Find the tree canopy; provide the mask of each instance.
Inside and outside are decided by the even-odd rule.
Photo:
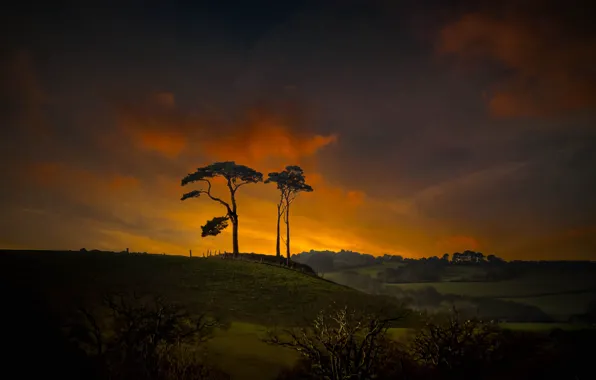
[[[299,192],[312,192],[313,188],[307,184],[304,175],[304,171],[298,166],[287,166],[285,170],[281,172],[272,172],[268,174],[268,178],[264,183],[276,183],[277,189],[281,191],[287,203],[291,203],[295,198]]]
[[[228,161],[224,162],[218,162],[199,168],[193,173],[186,175],[181,181],[181,185],[184,186],[196,182],[202,182],[207,187],[182,194],[181,201],[191,198],[198,198],[202,194],[207,195],[211,200],[219,203],[225,207],[227,212],[225,216],[215,217],[207,222],[202,228],[202,237],[211,236],[216,236],[228,226],[228,221],[232,221],[233,231],[233,251],[236,256],[239,252],[238,245],[238,222],[237,205],[235,196],[238,189],[244,185],[263,181],[263,174],[251,168],[244,165],[237,164],[233,161]],[[217,177],[221,177],[225,179],[230,193],[230,203],[212,194],[212,185],[211,180]]]

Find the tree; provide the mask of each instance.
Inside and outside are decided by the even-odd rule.
[[[103,307],[96,306],[89,310],[83,307],[79,307],[79,313],[66,327],[67,336],[90,358],[98,365],[97,370],[103,375],[98,378],[123,379],[149,379],[153,380],[188,379],[196,380],[208,378],[209,367],[204,365],[192,351],[211,339],[216,328],[225,327],[219,321],[203,314],[197,315],[191,314],[180,306],[166,300],[159,296],[139,296],[135,294],[109,294],[104,297]]]
[[[489,254],[487,257],[487,261],[490,263],[494,264],[495,263],[500,263],[504,262],[504,260],[497,256],[493,254]]]
[[[451,378],[479,378],[478,374],[472,371],[482,371],[494,358],[498,357],[502,332],[497,323],[493,321],[483,321],[477,318],[462,318],[454,306],[451,313],[445,319],[438,315],[427,319],[424,325],[416,334],[410,342],[410,351],[415,360],[437,370],[444,375],[452,375]]]
[[[287,259],[290,260],[290,231],[289,216],[290,206],[300,192],[312,192],[313,188],[306,183],[303,171],[299,166],[287,166],[283,172],[273,172],[268,174],[268,178],[264,183],[276,183],[277,188],[280,192],[280,198],[277,207],[277,229],[276,252],[277,256],[281,257],[280,240],[280,220],[283,215],[286,226],[286,249]]]
[[[241,186],[248,184],[262,182],[263,178],[262,173],[246,166],[237,164],[233,161],[217,162],[207,166],[198,168],[194,173],[189,174],[182,179],[181,186],[196,182],[201,182],[207,186],[207,189],[194,190],[184,194],[181,199],[182,201],[191,198],[196,198],[205,193],[210,199],[223,205],[227,211],[225,216],[216,217],[207,222],[202,228],[202,237],[211,236],[216,236],[228,226],[228,220],[231,221],[233,229],[233,252],[234,256],[238,256],[239,252],[238,239],[238,217],[237,210],[236,193]],[[221,177],[225,179],[230,193],[230,202],[226,202],[220,198],[216,197],[212,194],[212,185],[211,180],[217,177]]]
[[[269,344],[291,349],[299,353],[308,365],[309,378],[336,380],[355,379],[370,379],[379,378],[387,364],[395,365],[392,349],[393,345],[388,333],[389,328],[393,326],[396,321],[401,320],[403,316],[387,319],[374,315],[368,315],[346,308],[336,308],[321,311],[309,326],[284,330],[280,333],[273,331],[268,331],[268,337],[262,340]]]
[[[312,268],[315,272],[320,273],[325,273],[333,271],[334,267],[334,260],[332,254],[324,253],[319,253],[311,256],[306,260],[306,264]]]
[[[450,261],[449,260],[449,255],[450,257],[449,253],[445,253],[442,257],[442,260],[446,262]]]

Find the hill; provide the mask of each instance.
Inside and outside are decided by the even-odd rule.
[[[260,340],[268,328],[275,325],[296,325],[314,317],[315,313],[335,302],[369,310],[401,313],[401,306],[395,298],[369,295],[306,273],[260,262],[212,258],[193,258],[178,256],[100,252],[0,251],[0,294],[3,300],[3,309],[11,312],[20,325],[35,325],[47,320],[49,315],[63,321],[79,306],[97,303],[106,292],[136,292],[140,294],[158,294],[170,300],[181,304],[188,310],[195,313],[205,312],[230,322],[229,329],[218,331],[209,345],[210,361],[226,371],[235,379],[274,379],[282,369],[293,365],[297,357],[293,351],[267,345]]]
[[[13,288],[33,291],[51,304],[53,311],[61,314],[77,303],[95,302],[107,292],[134,291],[140,293],[159,294],[194,311],[207,311],[228,320],[266,325],[299,323],[333,302],[344,303],[373,310],[397,308],[399,303],[389,297],[374,297],[344,286],[310,275],[282,267],[247,261],[212,258],[193,258],[163,255],[143,255],[103,252],[5,251],[0,253],[0,273],[4,284]]]

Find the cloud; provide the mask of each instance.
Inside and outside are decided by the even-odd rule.
[[[144,102],[117,107],[117,119],[119,131],[127,135],[135,147],[142,150],[157,152],[170,159],[175,159],[185,152],[192,155],[192,151],[198,151],[207,160],[234,160],[247,165],[265,164],[271,167],[287,162],[299,163],[304,158],[310,157],[326,146],[336,142],[338,138],[337,134],[323,135],[310,132],[301,124],[304,120],[293,110],[285,113],[262,106],[242,111],[234,118],[226,120],[222,115],[202,114],[185,110],[176,105],[174,94],[167,92],[153,94]]]
[[[534,15],[525,11],[501,13],[482,11],[466,14],[454,21],[447,24],[440,32],[437,47],[439,53],[455,55],[467,61],[481,62],[485,64],[487,60],[494,60],[507,69],[493,85],[487,95],[488,106],[491,114],[499,118],[522,117],[549,117],[594,108],[596,104],[596,72],[593,67],[593,63],[596,59],[596,38],[593,34],[589,35],[574,33],[555,13]]]
[[[222,135],[208,136],[202,146],[210,156],[222,160],[229,157],[240,162],[246,162],[250,164],[269,163],[270,165],[275,163],[290,162],[300,163],[301,159],[312,156],[324,147],[337,141],[337,135],[333,134],[326,136],[304,132],[301,126],[295,124],[291,118],[273,114],[262,110],[251,110],[245,120],[241,120],[238,124],[226,129],[231,132]]]
[[[414,24],[408,22],[412,2],[401,2],[387,11],[376,2],[367,2],[367,10],[345,7],[347,17],[337,17],[337,8],[313,8],[263,26],[246,41],[212,30],[230,30],[224,21],[196,22],[170,44],[168,27],[155,29],[155,23],[141,21],[119,26],[124,33],[103,34],[104,19],[117,19],[110,11],[94,22],[93,36],[103,35],[109,43],[83,47],[65,33],[43,32],[47,40],[24,36],[31,53],[3,57],[1,98],[8,101],[2,109],[1,166],[7,186],[0,187],[0,241],[10,245],[51,247],[154,250],[183,254],[209,249],[230,249],[230,230],[216,237],[200,238],[200,225],[225,211],[220,205],[202,198],[180,202],[180,178],[198,167],[218,160],[233,160],[267,173],[295,163],[303,167],[315,192],[301,195],[292,208],[292,251],[315,249],[351,249],[375,254],[392,253],[420,257],[476,247],[509,259],[552,251],[547,236],[594,224],[594,138],[593,118],[563,118],[589,99],[591,66],[582,67],[582,58],[588,65],[590,37],[554,13],[535,6],[536,17],[523,6],[516,12],[477,11],[450,18],[438,47],[444,49],[440,59],[463,58],[466,77],[455,75],[450,65],[437,65],[435,48],[410,37],[408,26],[424,29],[424,37],[437,26],[436,18],[451,13],[437,1],[438,12],[428,12],[428,5],[415,5],[421,12]],[[239,193],[241,250],[274,253],[275,246],[276,187],[260,184],[243,187]],[[590,246],[585,233],[558,245],[566,257],[580,257]],[[545,110],[557,112],[557,119],[495,120],[486,111],[487,103],[496,115],[546,116]],[[553,19],[552,30],[543,30],[537,20],[547,13]],[[47,138],[31,133],[39,126],[48,128]],[[217,185],[217,195],[226,196],[226,189]],[[35,60],[51,51],[52,59]],[[133,40],[122,40],[121,35],[135,36]]]

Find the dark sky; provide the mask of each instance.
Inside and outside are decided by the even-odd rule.
[[[376,254],[397,253],[409,256],[428,256],[472,248],[510,258],[596,259],[596,32],[589,2],[533,1],[322,1],[73,2],[23,2],[5,9],[1,14],[0,105],[0,166],[4,178],[0,193],[0,245],[5,247],[130,249],[173,253],[209,249],[231,250],[228,232],[216,238],[200,239],[200,225],[223,210],[204,199],[180,202],[180,178],[197,167],[218,160],[234,160],[266,173],[294,163],[302,166],[316,191],[296,201],[293,217],[293,250],[350,249]],[[262,184],[244,188],[240,196],[241,250],[270,253],[275,249],[275,189]]]

